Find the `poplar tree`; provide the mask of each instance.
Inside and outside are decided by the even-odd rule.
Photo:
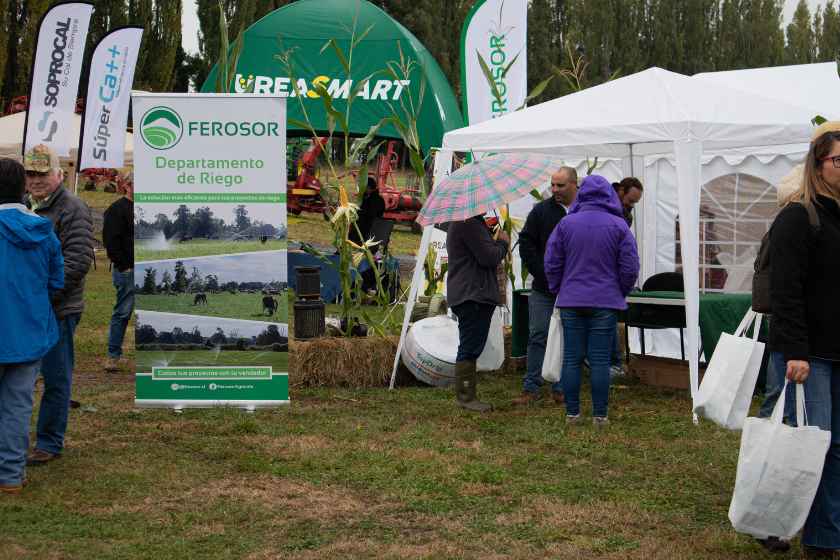
[[[815,44],[810,12],[808,5],[806,0],[800,0],[794,13],[792,21],[787,27],[787,38],[786,61],[789,64],[802,64],[814,62],[815,58]]]
[[[834,5],[833,0],[828,0],[822,12],[822,25],[821,30],[817,44],[817,57],[819,61],[833,61],[840,58],[840,14]]]

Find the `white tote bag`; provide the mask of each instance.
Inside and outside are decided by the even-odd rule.
[[[804,389],[802,384],[796,384],[796,405],[797,427],[790,427],[782,423],[786,390],[780,394],[770,419],[748,418],[743,426],[735,486],[729,512],[729,518],[735,530],[759,538],[774,536],[789,540],[804,526],[821,478],[826,454],[830,444],[831,433],[816,426],[808,426],[804,408]]]
[[[694,412],[723,427],[733,430],[741,430],[748,413],[761,364],[765,345],[757,340],[761,324],[762,315],[749,310],[734,334],[722,333],[709,363],[694,402]],[[744,337],[750,325],[754,325],[753,338]]]
[[[542,377],[547,381],[553,383],[559,382],[561,377],[563,360],[564,346],[564,336],[559,308],[555,308],[552,314],[550,322],[542,368]]]
[[[502,311],[502,307],[496,307],[493,314],[489,331],[487,341],[481,355],[478,357],[476,366],[478,371],[495,371],[501,368],[505,360]]]

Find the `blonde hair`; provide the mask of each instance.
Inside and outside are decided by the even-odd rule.
[[[840,142],[840,132],[830,131],[820,135],[812,141],[804,165],[801,187],[788,198],[787,203],[798,202],[806,206],[813,206],[817,204],[817,196],[821,195],[833,198],[840,205],[840,194],[825,181],[818,170],[822,161],[831,151],[834,142]]]

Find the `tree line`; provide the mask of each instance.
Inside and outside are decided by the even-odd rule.
[[[95,5],[90,24],[79,96],[84,96],[87,90],[88,68],[94,45],[108,32],[117,27],[132,24],[141,26],[145,29],[135,75],[134,88],[151,91],[187,91],[191,60],[181,48],[182,36],[181,26],[182,0],[89,0]],[[14,97],[28,94],[31,68],[37,37],[37,28],[42,15],[60,0],[0,0],[0,85],[0,93],[5,105]]]
[[[840,58],[840,14],[837,0],[825,0],[813,14],[805,0],[800,0],[791,22],[785,26],[782,19],[783,0],[529,0],[527,57],[529,90],[550,76],[571,68],[570,56],[583,56],[588,65],[582,85],[586,87],[604,82],[615,74],[628,75],[654,66],[689,75],[704,72],[830,61]],[[460,96],[460,38],[462,25],[476,0],[371,0],[412,32],[434,56],[456,93]],[[193,80],[199,87],[218,57],[218,0],[198,0],[199,30],[199,51],[191,64]],[[295,0],[223,0],[232,35],[237,34],[268,13]],[[535,102],[564,95],[575,89],[558,75]]]
[[[242,349],[255,346],[267,346],[275,344],[286,344],[288,339],[280,334],[278,326],[273,324],[269,325],[256,336],[246,337],[241,336],[236,328],[226,334],[222,328],[217,327],[214,333],[208,337],[202,335],[199,327],[194,327],[192,331],[184,330],[179,327],[175,327],[170,331],[158,331],[150,324],[139,324],[135,330],[136,343],[139,349],[152,350],[148,345],[162,344],[166,345],[177,344],[210,346],[237,345]]]
[[[234,210],[234,220],[229,224],[223,219],[215,217],[213,211],[208,207],[200,207],[192,210],[186,205],[179,205],[171,217],[164,213],[158,213],[152,221],[148,220],[142,207],[135,208],[135,231],[138,238],[149,238],[161,231],[166,239],[176,238],[184,240],[194,238],[218,239],[227,238],[237,238],[284,237],[287,229],[283,226],[277,227],[258,220],[252,220],[245,205],[238,205]]]
[[[830,61],[840,58],[840,15],[837,1],[826,0],[813,14],[805,0],[800,0],[791,23],[785,26],[782,20],[783,0],[529,0],[528,31],[528,88],[570,67],[569,53],[583,56],[588,65],[583,86],[597,85],[616,73],[626,76],[654,65],[687,75],[701,72]],[[93,0],[95,10],[91,23],[86,56],[89,61],[93,45],[109,30],[124,24],[142,24],[146,29],[133,87],[151,91],[187,91],[191,83],[199,89],[219,55],[219,0],[196,0],[199,25],[199,52],[187,55],[181,47],[182,0]],[[475,0],[372,0],[413,33],[435,57],[456,93],[460,95],[460,35],[462,25]],[[38,22],[43,13],[59,0],[0,0],[0,93],[6,103],[13,97],[27,94]],[[221,0],[233,37],[263,16],[295,0]],[[573,88],[564,79],[554,79],[537,101],[568,94]],[[86,63],[80,91],[86,92],[87,70]]]
[[[194,266],[190,275],[182,261],[176,261],[174,268],[174,275],[167,270],[163,271],[160,282],[156,279],[159,271],[151,266],[145,269],[142,285],[135,285],[135,290],[142,294],[180,294],[204,292],[216,293],[224,291],[234,294],[238,292],[261,292],[265,290],[276,292],[286,288],[286,284],[277,281],[263,282],[254,281],[250,282],[220,282],[218,276],[214,274],[204,275]]]

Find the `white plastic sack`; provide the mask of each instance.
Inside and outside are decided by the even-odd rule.
[[[729,511],[729,518],[735,530],[759,538],[774,536],[784,539],[791,539],[804,525],[820,482],[826,454],[830,444],[831,433],[816,426],[808,426],[804,408],[804,389],[802,384],[796,384],[796,414],[798,427],[790,427],[782,423],[787,380],[770,419],[748,418],[743,427],[734,492]]]
[[[477,358],[477,371],[494,371],[500,369],[504,362],[504,345],[503,328],[502,307],[496,307],[493,314],[487,341],[481,355]]]
[[[552,314],[550,322],[546,345],[546,349],[542,369],[542,377],[547,381],[553,383],[559,382],[561,377],[563,360],[564,346],[564,336],[559,308],[555,308]]]
[[[694,412],[725,428],[736,430],[741,429],[748,413],[764,353],[764,343],[757,341],[762,315],[749,310],[734,334],[723,333],[720,338],[709,363],[694,402]],[[750,325],[754,326],[752,339],[744,337]]]

